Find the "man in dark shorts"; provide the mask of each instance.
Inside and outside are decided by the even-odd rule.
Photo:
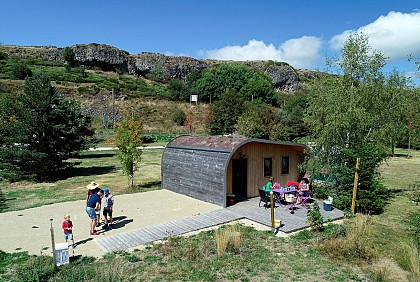
[[[99,233],[94,229],[96,224],[96,220],[97,216],[96,213],[100,208],[100,207],[102,192],[100,189],[97,193],[90,195],[90,196],[87,202],[86,211],[88,215],[91,220],[90,227],[90,235],[98,235]]]
[[[103,196],[104,201],[104,205],[103,214],[105,222],[105,226],[103,227],[110,229],[112,224],[113,219],[112,216],[114,202],[114,198],[112,194],[110,193],[108,188],[104,188],[104,198]],[[108,222],[108,214],[109,216],[109,225]]]

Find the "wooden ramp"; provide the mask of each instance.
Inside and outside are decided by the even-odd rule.
[[[117,234],[94,239],[97,245],[105,252],[109,252],[125,250],[141,245],[149,243],[166,238],[170,236],[179,235],[222,224],[244,218],[243,216],[236,212],[228,209],[221,209],[193,216],[156,225],[141,229],[129,231]]]

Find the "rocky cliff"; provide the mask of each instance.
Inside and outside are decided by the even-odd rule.
[[[198,60],[191,57],[181,56],[168,56],[160,54],[150,53],[132,54],[109,45],[101,44],[79,44],[69,47],[73,50],[74,56],[74,63],[78,66],[83,66],[89,68],[97,67],[103,70],[145,76],[152,74],[159,79],[165,81],[176,78],[186,81],[188,75],[193,72],[199,72],[217,63],[221,63],[223,61],[211,60]],[[256,68],[264,73],[272,79],[273,86],[277,91],[292,92],[304,88],[303,84],[299,76],[300,74],[305,76],[305,72],[299,72],[287,64],[268,61],[247,61],[242,63],[250,67]],[[49,46],[38,47],[18,46],[0,46],[0,51],[10,56],[26,58],[30,57],[46,61],[65,62],[64,57],[64,48]]]

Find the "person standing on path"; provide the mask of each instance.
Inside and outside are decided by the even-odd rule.
[[[97,183],[93,181],[91,183],[87,185],[88,191],[87,190],[86,205],[89,199],[92,194],[96,194],[100,189],[100,184]]]
[[[100,219],[101,214],[102,200],[104,193],[102,189],[98,188],[99,189],[101,193],[99,206],[97,210],[96,211],[96,227],[100,227],[101,224]]]
[[[103,213],[105,224],[105,228],[110,229],[111,229],[112,222],[113,220],[112,215],[114,202],[114,198],[112,194],[110,193],[108,188],[104,188],[104,198],[103,196],[104,202],[104,206]],[[109,216],[109,224],[108,221],[108,214]]]
[[[86,211],[91,221],[90,224],[90,235],[96,235],[100,234],[95,230],[96,221],[97,217],[96,213],[99,209],[101,201],[102,191],[100,190],[95,194],[91,194],[87,202]]]
[[[72,230],[73,226],[72,222],[70,219],[70,215],[68,214],[66,214],[62,223],[62,228],[64,232],[64,238],[67,244],[70,239],[72,242],[72,247],[74,250],[75,246],[74,239]]]

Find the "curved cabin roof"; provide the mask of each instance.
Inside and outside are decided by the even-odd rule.
[[[285,145],[293,147],[296,151],[303,152],[306,146],[302,144],[285,141],[276,141],[253,138],[239,137],[210,136],[181,136],[176,138],[166,146],[175,147],[180,147],[185,148],[210,150],[223,151],[229,151],[233,152],[244,144],[252,142],[274,144]]]
[[[237,137],[211,136],[180,136],[171,141],[166,147],[162,156],[161,171],[161,178],[162,188],[166,189],[208,202],[226,207],[226,196],[228,184],[228,179],[232,173],[229,170],[229,163],[236,152],[241,150],[244,146],[252,148],[260,148],[255,150],[257,154],[265,147],[287,147],[299,155],[304,152],[305,145],[289,142]],[[263,159],[253,163],[262,163]],[[255,196],[250,193],[249,196]],[[250,153],[248,156],[252,158]]]

